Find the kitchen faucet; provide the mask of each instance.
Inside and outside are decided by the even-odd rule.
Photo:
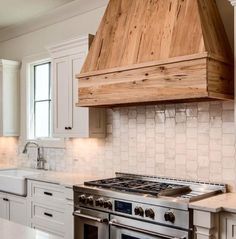
[[[27,152],[27,149],[29,145],[35,145],[37,148],[37,163],[36,168],[39,169],[43,169],[41,170],[45,169],[45,163],[46,161],[43,156],[43,153],[41,153],[41,149],[44,147],[40,147],[37,143],[33,142],[29,141],[31,142],[27,142],[22,152],[24,154],[28,153]]]

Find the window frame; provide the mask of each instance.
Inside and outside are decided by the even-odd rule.
[[[33,109],[33,129],[30,130],[34,131],[34,139],[48,139],[52,138],[52,98],[52,89],[51,76],[52,76],[51,72],[51,68],[52,64],[51,60],[48,60],[48,61],[32,64],[33,75],[31,77],[31,83],[33,86],[33,93],[31,92],[33,95],[33,101],[32,105]],[[49,104],[49,112],[48,117],[49,127],[49,131],[48,133],[49,137],[35,137],[36,135],[36,122],[35,118],[36,112],[36,104],[39,102],[48,102]],[[49,86],[48,98],[43,100],[36,100],[36,67],[39,66],[45,65],[48,64],[49,66]],[[33,80],[33,84],[32,82]]]
[[[30,141],[36,142],[41,146],[47,148],[65,148],[65,138],[53,138],[53,131],[50,132],[52,133],[51,138],[36,138],[38,139],[33,138],[31,133],[32,125],[31,127],[32,121],[31,117],[32,115],[32,89],[33,91],[32,84],[32,76],[33,70],[32,66],[42,63],[47,62],[51,62],[51,68],[53,65],[52,60],[49,55],[50,54],[43,52],[45,53],[40,53],[36,55],[28,56],[22,59],[21,76],[21,83],[20,81],[21,89],[21,130],[20,139],[23,145],[24,144]],[[51,70],[51,114],[51,129],[53,130],[53,93],[52,68]]]

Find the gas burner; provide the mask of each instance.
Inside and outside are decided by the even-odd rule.
[[[92,186],[103,187],[111,187],[111,185],[112,185],[124,182],[129,181],[129,179],[124,177],[114,177],[116,178],[111,178],[99,180],[87,182],[84,183],[84,185]]]
[[[173,197],[180,199],[191,200],[202,198],[207,195],[214,193],[216,191],[225,191],[225,185],[218,184],[209,184],[201,182],[197,182],[165,178],[147,176],[127,174],[117,173],[117,177],[85,182],[84,185],[89,187],[102,188],[113,191],[122,192],[133,193],[143,195],[148,195],[154,197],[166,196]],[[205,185],[203,191],[203,185]]]
[[[186,193],[191,191],[189,187],[185,185],[180,185],[169,183],[165,183],[146,180],[140,179],[134,179],[123,177],[118,177],[116,178],[112,178],[94,181],[89,182],[85,182],[86,187],[87,186],[95,186],[108,189],[121,191],[126,192],[130,192],[144,194],[155,196],[162,195],[162,196],[167,195],[177,195],[181,193]]]

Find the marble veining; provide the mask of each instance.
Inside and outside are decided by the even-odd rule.
[[[66,172],[85,175],[95,175],[99,177],[109,177],[114,176],[115,171],[131,173],[162,176],[214,182],[227,183],[230,191],[236,191],[236,168],[234,110],[234,102],[222,102],[217,101],[213,102],[196,103],[143,106],[107,109],[107,129],[108,133],[106,139],[76,139],[66,140],[65,149],[45,148],[45,156],[51,170]],[[1,161],[12,164],[25,167],[30,167],[34,165],[36,157],[36,153],[34,149],[30,149],[28,155],[21,154],[22,150],[22,145],[21,140],[14,139],[10,140],[0,139],[0,153]]]

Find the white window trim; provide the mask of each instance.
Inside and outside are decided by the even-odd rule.
[[[41,53],[36,55],[30,56],[23,58],[22,62],[21,77],[21,136],[20,136],[23,143],[25,143],[29,141],[33,141],[38,143],[41,146],[47,148],[65,148],[65,140],[61,138],[52,138],[32,139],[32,140],[28,138],[30,127],[30,120],[29,115],[30,117],[31,103],[30,104],[31,91],[30,86],[32,70],[32,65],[39,64],[40,64],[40,62],[50,61],[51,60],[49,54],[45,53]]]

